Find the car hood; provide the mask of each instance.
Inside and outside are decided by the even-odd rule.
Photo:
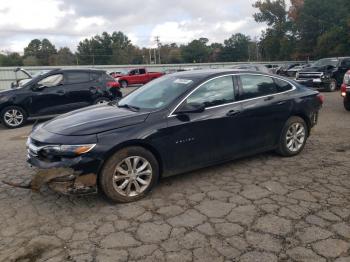
[[[308,67],[304,68],[299,72],[327,72],[327,67],[325,66],[321,66],[323,67]]]
[[[121,128],[127,126],[133,125],[144,122],[149,114],[149,112],[135,112],[125,108],[118,108],[117,106],[105,104],[106,105],[97,105],[74,111],[55,118],[45,123],[42,127],[47,131],[61,135],[78,136],[95,134],[110,130]]]

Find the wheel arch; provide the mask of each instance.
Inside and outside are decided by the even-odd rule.
[[[289,117],[293,117],[294,116],[302,118],[305,122],[307,126],[308,135],[309,137],[310,133],[312,127],[311,120],[307,115],[306,113],[302,112],[298,112],[293,114]]]
[[[159,178],[161,178],[164,170],[164,165],[163,160],[158,150],[152,145],[142,140],[130,140],[119,144],[107,152],[104,158],[104,160],[99,169],[99,173],[100,173],[103,167],[106,162],[112,155],[121,150],[128,147],[136,146],[141,147],[149,151],[153,154],[157,161],[159,166]]]

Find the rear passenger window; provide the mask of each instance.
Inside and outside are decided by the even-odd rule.
[[[241,75],[240,77],[242,88],[242,94],[240,95],[240,99],[247,99],[259,97],[274,94],[277,92],[275,83],[271,77],[264,76],[260,75]]]
[[[276,86],[277,90],[277,92],[285,92],[290,90],[294,87],[291,84],[283,80],[279,79],[274,79],[275,81]]]
[[[85,82],[89,82],[90,80],[90,74],[87,72],[67,72],[66,75],[66,83],[69,84],[81,83]]]
[[[91,73],[90,76],[91,80],[94,81],[98,82],[102,81],[102,74],[100,73]]]

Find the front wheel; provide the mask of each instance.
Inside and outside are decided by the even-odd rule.
[[[4,126],[6,126],[8,128],[18,128],[22,126],[26,123],[27,119],[27,115],[25,111],[21,108],[16,106],[10,106],[8,107],[7,107],[1,111],[1,120]]]
[[[120,81],[120,84],[122,88],[127,88],[128,86],[128,82],[124,80]]]
[[[338,86],[338,84],[336,79],[331,79],[328,87],[327,91],[332,92],[336,91]]]
[[[108,159],[103,168],[99,176],[99,184],[102,190],[108,198],[112,200],[112,201],[124,203],[136,201],[146,196],[147,194],[158,181],[159,173],[159,166],[157,161],[153,154],[144,148],[135,146],[136,147],[127,147],[117,152]]]
[[[94,102],[94,104],[105,104],[111,101],[110,100],[110,99],[103,97],[99,97],[101,98],[97,98]]]
[[[350,111],[350,97],[348,96],[347,95],[344,99],[344,106],[347,111]]]
[[[294,117],[289,118],[284,127],[281,134],[279,144],[277,150],[278,153],[283,156],[288,157],[294,156],[299,154],[303,149],[306,143],[308,135],[308,130],[307,126],[305,122],[302,118],[294,116]]]

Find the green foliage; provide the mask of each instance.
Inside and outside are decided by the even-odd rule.
[[[194,40],[187,45],[182,45],[181,47],[181,51],[184,62],[189,63],[201,63],[208,62],[210,52],[210,48],[207,45],[207,44],[209,40],[206,38],[202,38]]]
[[[31,61],[28,63],[31,63],[35,61],[33,60],[37,60],[38,62],[34,62],[42,65],[51,65],[50,60],[53,55],[57,54],[57,51],[54,45],[47,39],[43,39],[42,41],[38,39],[33,39],[29,44],[24,50],[24,57],[25,59],[29,57],[32,57],[27,60]]]
[[[220,60],[229,62],[234,61],[247,61],[249,57],[249,53],[250,37],[247,36],[240,33],[238,33],[233,35],[228,39],[224,41],[224,46],[221,53]]]

